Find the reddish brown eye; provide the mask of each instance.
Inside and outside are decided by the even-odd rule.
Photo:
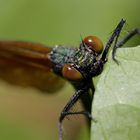
[[[94,36],[88,36],[86,37],[85,37],[83,41],[84,41],[84,43],[88,46],[92,48],[90,49],[92,49],[99,54],[103,51],[103,43],[102,42],[98,37]]]
[[[77,80],[81,80],[83,78],[81,73],[76,69],[68,64],[66,64],[63,66],[62,73],[63,77],[68,79],[69,80],[73,80],[73,81]]]

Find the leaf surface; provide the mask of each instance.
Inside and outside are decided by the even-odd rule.
[[[108,61],[104,68],[104,69],[97,84],[94,98],[92,108],[92,115],[97,121],[96,123],[92,121],[91,136],[91,140],[140,140],[140,46],[136,46],[138,47],[125,48],[121,48],[117,50],[116,59],[118,60],[119,64],[118,66],[111,58],[112,54],[110,53]]]

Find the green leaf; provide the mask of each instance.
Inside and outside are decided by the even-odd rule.
[[[92,117],[98,121],[96,123],[92,121],[91,134],[91,140],[140,140],[140,46],[136,46],[138,47],[125,48],[121,48],[117,50],[116,59],[118,60],[119,64],[118,66],[111,58],[112,55],[110,53],[109,58],[107,64],[105,64],[105,67],[96,87],[95,97],[94,98],[92,108]]]

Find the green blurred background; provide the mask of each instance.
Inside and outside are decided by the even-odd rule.
[[[80,41],[80,36],[84,37],[85,36],[91,34],[98,36],[102,39],[104,44],[106,42],[114,28],[120,20],[121,18],[125,18],[127,21],[126,28],[125,26],[123,35],[129,30],[136,27],[140,27],[140,19],[139,14],[140,0],[68,0],[60,0],[56,1],[52,0],[41,0],[37,1],[33,0],[0,0],[0,40],[21,40],[44,43],[50,46],[57,44],[63,44],[73,46],[77,46]],[[17,87],[13,87],[2,81],[0,83],[0,140],[45,140],[49,139],[56,140],[58,136],[57,131],[57,122],[59,114],[65,104],[74,91],[70,85],[68,84],[60,91],[56,94],[51,95],[47,95],[41,94],[41,92],[34,89],[25,89]],[[86,140],[86,128],[82,118],[80,119],[75,118],[68,121],[67,120],[65,125],[66,129],[65,131],[66,139],[75,139]]]

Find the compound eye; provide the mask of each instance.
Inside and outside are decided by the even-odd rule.
[[[84,41],[84,43],[97,53],[100,54],[103,50],[103,43],[102,42],[98,37],[94,36],[89,36],[85,37],[83,41]]]
[[[83,77],[81,73],[76,69],[70,65],[69,64],[65,64],[63,67],[62,72],[63,77],[69,80],[70,80],[74,81],[83,79]]]

